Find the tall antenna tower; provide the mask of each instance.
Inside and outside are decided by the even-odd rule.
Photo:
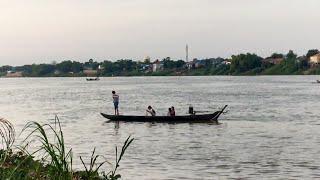
[[[186,44],[186,50],[185,48],[186,52],[186,62],[190,61],[189,60],[188,53],[188,44]]]

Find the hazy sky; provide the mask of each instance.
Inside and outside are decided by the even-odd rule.
[[[26,0],[0,0],[0,65],[8,64],[17,65],[57,61],[69,59],[83,62],[91,58],[98,61],[125,58],[142,59],[147,55],[154,59],[169,56],[173,58],[184,58],[185,43],[189,44],[190,57],[202,58],[219,56],[224,57],[243,52],[253,52],[265,57],[275,51],[284,53],[291,49],[301,54],[312,48],[320,48],[320,0],[314,0]]]

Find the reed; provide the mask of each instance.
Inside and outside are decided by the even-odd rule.
[[[115,166],[113,170],[111,170],[108,174],[104,175],[103,176],[108,180],[116,180],[121,178],[121,175],[116,173],[119,166],[120,166],[120,162],[122,158],[123,157],[125,152],[131,143],[133,142],[134,138],[131,138],[131,136],[129,136],[124,143],[124,144],[118,157],[118,149],[117,147],[115,148],[116,152]]]
[[[8,149],[13,145],[15,138],[15,130],[12,124],[7,120],[6,119],[0,118],[0,132],[1,142],[1,146],[3,146],[3,149]]]
[[[31,129],[31,130],[26,137],[23,142],[28,142],[38,140],[41,144],[39,148],[31,154],[35,154],[44,153],[43,160],[47,162],[49,166],[48,173],[53,176],[57,177],[58,179],[63,178],[72,177],[72,149],[66,149],[65,144],[63,133],[61,129],[61,124],[59,118],[55,116],[55,127],[49,124],[42,125],[34,121],[30,122],[23,128],[22,132],[27,131],[25,130]],[[47,131],[51,132],[54,136],[54,140],[49,139]]]
[[[26,137],[23,141],[24,146],[17,146],[19,151],[14,153],[12,150],[12,146],[15,138],[15,132],[13,126],[9,121],[0,118],[0,134],[2,145],[0,152],[0,179],[50,179],[65,180],[96,179],[117,180],[122,176],[116,173],[120,162],[126,150],[134,139],[129,136],[126,140],[118,156],[118,148],[116,147],[116,163],[114,168],[105,175],[104,171],[100,177],[99,170],[107,161],[100,163],[96,162],[100,156],[95,154],[95,147],[91,155],[89,166],[87,166],[80,155],[80,159],[84,167],[84,171],[74,171],[72,168],[73,159],[72,148],[67,149],[65,145],[64,137],[59,118],[55,116],[55,125],[45,124],[40,124],[34,121],[27,123],[25,127],[23,128],[22,133],[27,133]],[[26,147],[34,143],[39,144],[36,149],[31,152],[28,151]],[[39,160],[35,159],[34,157],[43,157]]]
[[[1,118],[0,119],[0,135],[1,141],[0,148],[1,146],[0,153],[0,166],[3,167],[9,155],[10,156],[12,154],[11,147],[13,145],[15,138],[15,130],[13,126],[8,120]]]
[[[90,158],[89,168],[88,166],[87,168],[87,166],[84,162],[81,156],[80,155],[80,159],[85,169],[85,174],[81,177],[84,177],[86,179],[93,179],[99,177],[99,173],[98,172],[101,166],[107,162],[108,161],[101,162],[103,163],[98,163],[96,162],[99,156],[100,155],[95,155],[95,149],[96,149],[95,147]]]

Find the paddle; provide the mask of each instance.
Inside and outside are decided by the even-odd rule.
[[[222,114],[228,105],[225,105],[222,109],[216,116],[211,119],[212,120],[217,121],[218,117]]]

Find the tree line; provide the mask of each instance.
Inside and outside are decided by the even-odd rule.
[[[95,61],[91,59],[84,63],[70,60],[66,60],[59,63],[23,65],[24,66],[0,66],[0,75],[4,75],[9,71],[16,71],[23,72],[23,76],[38,77],[63,76],[85,76],[84,71],[85,69],[97,70],[99,76],[128,76],[151,75],[279,75],[302,74],[320,74],[320,70],[319,66],[312,66],[309,62],[310,57],[319,53],[319,50],[315,49],[311,49],[305,55],[297,57],[299,56],[291,50],[286,54],[276,53],[271,54],[268,58],[263,58],[255,54],[251,53],[232,55],[231,58],[210,58],[198,60],[196,59],[191,63],[187,64],[184,60],[173,60],[169,57],[160,60],[162,67],[161,71],[153,72],[152,69],[152,62],[148,59],[141,61],[136,61],[129,59],[123,59],[115,61],[111,61],[107,60],[100,62]],[[280,59],[280,63],[272,63],[265,60],[268,59]],[[199,62],[199,66],[194,65]]]

